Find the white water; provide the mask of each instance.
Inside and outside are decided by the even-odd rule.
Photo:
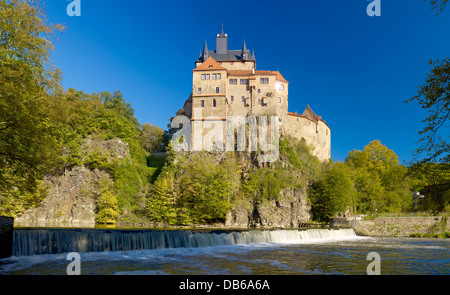
[[[34,255],[55,254],[71,252],[87,252],[122,251],[175,248],[193,248],[217,246],[254,244],[261,243],[299,243],[320,241],[339,240],[357,236],[352,229],[320,229],[298,230],[262,230],[240,231],[216,231],[208,232],[153,230],[103,230],[81,229],[77,230],[69,229],[16,229],[14,233],[13,255],[17,257]]]

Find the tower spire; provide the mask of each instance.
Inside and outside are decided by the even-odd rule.
[[[202,58],[203,56],[203,61],[205,61],[208,57],[208,51],[207,42],[205,39],[204,50],[203,48],[203,53]]]
[[[242,60],[244,60],[248,59],[248,51],[246,46],[245,39],[244,40],[244,41],[242,49],[241,56]]]

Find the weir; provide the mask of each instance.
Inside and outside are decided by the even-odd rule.
[[[112,230],[90,229],[15,229],[13,239],[13,256],[20,256],[55,254],[73,252],[88,252],[121,251],[175,248],[191,248],[243,244],[275,242],[296,242],[320,239],[335,239],[356,236],[354,229],[318,229],[296,230],[278,230],[218,231],[200,232],[188,230]]]

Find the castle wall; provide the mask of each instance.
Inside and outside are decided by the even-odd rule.
[[[283,133],[299,140],[303,138],[305,139],[307,143],[313,145],[315,148],[313,154],[319,158],[322,161],[328,160],[331,156],[331,130],[324,122],[320,120],[316,123],[309,119],[298,115],[287,115],[284,119],[282,131]]]

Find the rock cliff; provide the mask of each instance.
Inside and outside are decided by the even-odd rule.
[[[103,170],[89,168],[83,165],[64,170],[61,175],[51,176],[45,176],[44,182],[47,186],[47,195],[39,207],[26,210],[23,214],[15,219],[15,226],[26,227],[94,227],[97,207],[97,200],[99,193],[99,183],[103,180],[111,181],[109,174]],[[117,158],[115,159],[127,158],[129,155],[128,145],[124,143],[119,139],[114,139],[103,141],[91,137],[84,140],[82,145],[84,153],[83,162],[88,155],[99,151],[108,158]]]
[[[249,201],[244,201],[238,202],[227,216],[225,226],[229,227],[252,228],[294,228],[299,227],[300,224],[309,221],[311,216],[310,213],[311,206],[307,202],[307,196],[304,188],[301,187],[297,188],[289,188],[282,191],[278,201],[266,201],[259,204],[253,204]]]

